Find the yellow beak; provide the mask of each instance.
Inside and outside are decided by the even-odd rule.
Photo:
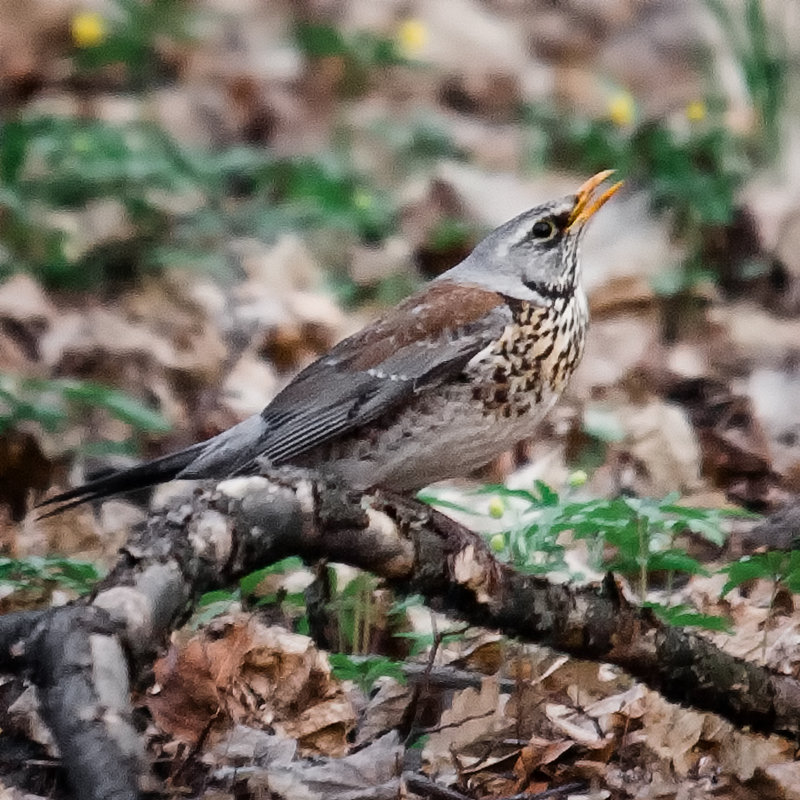
[[[574,227],[582,227],[619,189],[623,185],[623,181],[619,181],[607,189],[598,197],[593,199],[593,191],[613,174],[615,170],[606,170],[596,174],[584,183],[578,190],[576,194],[576,203],[568,219],[567,232]]]

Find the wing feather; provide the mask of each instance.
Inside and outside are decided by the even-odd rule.
[[[325,357],[311,365],[284,389],[262,413],[265,423],[265,431],[259,443],[260,454],[276,465],[289,462],[296,456],[372,422],[400,407],[416,394],[432,390],[461,373],[471,358],[500,336],[510,320],[510,312],[501,295],[478,288],[438,284],[419,296],[410,298],[385,317],[337,346]]]

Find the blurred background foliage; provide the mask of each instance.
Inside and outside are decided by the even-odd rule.
[[[101,11],[76,10],[70,20],[71,43],[64,51],[67,93],[90,106],[92,93],[111,90],[141,99],[143,119],[125,123],[93,117],[89,107],[62,116],[46,112],[34,102],[22,102],[4,114],[0,131],[0,277],[25,269],[50,288],[80,291],[103,289],[176,264],[220,272],[226,268],[225,239],[246,233],[267,240],[288,229],[338,228],[376,245],[398,231],[398,200],[392,193],[405,175],[441,159],[467,157],[442,124],[422,115],[409,125],[389,119],[379,131],[392,161],[379,176],[360,169],[354,162],[348,127],[332,125],[328,142],[317,152],[294,156],[277,153],[263,142],[231,141],[207,149],[187,144],[147,116],[148,93],[181,82],[180,58],[173,48],[191,48],[194,17],[211,12],[177,0],[118,0]],[[683,265],[690,275],[715,266],[703,260],[703,241],[708,229],[733,223],[737,191],[753,172],[776,158],[787,85],[788,54],[782,29],[758,0],[738,4],[704,0],[728,39],[748,92],[753,123],[743,132],[730,129],[725,115],[730,111],[709,64],[703,93],[682,109],[684,119],[644,114],[633,94],[621,87],[611,93],[604,115],[590,116],[552,100],[515,103],[507,114],[529,133],[528,172],[562,169],[588,174],[610,166],[650,191],[654,208],[670,215],[675,233],[690,246]],[[294,48],[311,70],[335,67],[332,102],[346,102],[374,90],[382,72],[394,67],[425,72],[427,65],[403,54],[420,49],[427,33],[423,22],[408,19],[391,36],[367,30],[343,31],[331,23],[305,19],[300,10],[287,31],[286,47]],[[129,227],[124,239],[79,249],[52,212],[79,210],[104,201],[120,204]],[[472,237],[466,222],[454,219],[431,233],[430,247],[443,250]]]

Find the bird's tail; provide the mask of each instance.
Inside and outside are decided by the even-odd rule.
[[[145,488],[170,481],[177,478],[186,479],[221,478],[235,474],[261,454],[268,426],[261,414],[256,414],[212,438],[179,451],[130,468],[118,471],[63,492],[42,502],[36,507],[48,509],[40,518],[46,518],[83,503]]]
[[[127,469],[120,470],[60,493],[38,504],[37,508],[47,510],[38,518],[46,518],[60,513],[83,503],[137,490],[142,489],[172,480],[199,455],[206,443],[202,442],[182,450]]]

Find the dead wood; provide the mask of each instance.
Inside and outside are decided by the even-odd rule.
[[[38,688],[43,715],[54,736],[76,795],[88,798],[135,797],[143,765],[131,720],[128,669],[136,679],[145,672],[169,636],[187,617],[201,593],[227,586],[245,574],[292,554],[310,560],[322,557],[371,571],[400,592],[422,594],[432,606],[474,624],[492,628],[581,658],[614,663],[670,700],[719,714],[740,727],[800,739],[800,683],[724,653],[701,635],[665,625],[650,612],[631,604],[610,575],[600,586],[577,587],[552,583],[545,577],[522,574],[496,560],[477,534],[415,501],[377,494],[358,495],[304,474],[281,472],[269,476],[232,479],[173,502],[167,509],[153,514],[124,547],[119,562],[88,599],[65,608],[9,615],[0,619],[0,662],[7,671],[24,672]]]

